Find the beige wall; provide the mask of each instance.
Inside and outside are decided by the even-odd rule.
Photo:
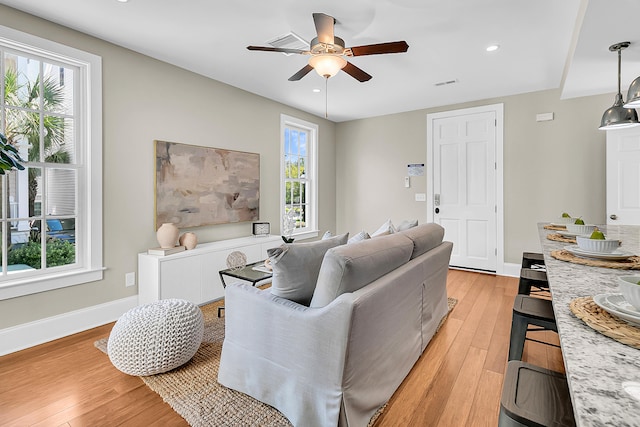
[[[549,220],[566,211],[597,223],[605,220],[605,190],[604,133],[597,130],[601,114],[613,102],[613,94],[561,101],[556,90],[507,97],[336,124],[206,78],[0,5],[0,24],[100,55],[103,61],[104,264],[107,268],[103,281],[7,300],[0,301],[0,329],[134,295],[138,288],[124,288],[124,274],[137,270],[137,254],[156,244],[153,223],[153,139],[257,152],[261,155],[261,219],[272,222],[274,231],[279,229],[278,189],[279,169],[279,115],[283,113],[319,124],[319,229],[341,232],[373,231],[388,217],[397,223],[403,219],[426,220],[426,203],[413,201],[415,192],[426,192],[427,177],[412,177],[412,188],[404,189],[403,181],[408,163],[426,163],[426,113],[504,102],[505,120],[504,146],[505,242],[506,262],[518,263],[522,250],[538,250],[535,222]],[[201,242],[212,241],[249,235],[251,225],[245,223],[195,228]],[[536,123],[535,113],[555,112],[555,121]]]
[[[6,300],[0,302],[0,329],[134,295],[138,287],[125,288],[125,273],[137,271],[137,253],[157,245],[154,227],[154,174],[153,139],[261,153],[261,220],[272,222],[272,231],[279,233],[279,129],[281,112],[319,124],[319,228],[335,230],[335,124],[331,122],[150,58],[0,5],[0,24],[101,56],[103,67],[103,160],[104,264],[107,268],[102,281]],[[195,228],[201,243],[251,235],[250,222]]]
[[[550,221],[565,211],[595,223],[605,223],[605,133],[597,129],[602,114],[613,102],[613,94],[560,101],[560,90],[545,91],[359,120],[337,124],[336,132],[337,207],[337,222],[338,232],[365,230],[371,232],[389,217],[397,224],[400,220],[418,218],[422,223],[427,219],[426,203],[413,201],[415,192],[426,192],[429,170],[424,177],[412,177],[412,188],[405,189],[403,179],[408,163],[426,163],[426,114],[430,113],[500,103],[504,103],[504,233],[505,263],[519,263],[522,251],[539,250],[536,222]],[[553,112],[556,120],[548,122],[535,122],[536,113]]]

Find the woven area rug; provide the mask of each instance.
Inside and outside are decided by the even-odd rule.
[[[195,356],[186,364],[181,367],[165,373],[141,378],[149,388],[155,392],[192,426],[197,427],[220,426],[259,426],[270,427],[291,426],[290,422],[276,409],[260,402],[245,394],[226,388],[217,382],[218,370],[224,336],[224,317],[217,318],[217,308],[223,302],[217,302],[201,307],[204,316],[205,326],[203,341]],[[106,354],[107,337],[95,342],[95,346]],[[449,313],[455,307],[457,300],[453,298],[448,298]],[[371,418],[370,427],[384,410],[384,406]],[[443,324],[449,314],[442,319],[439,327]]]

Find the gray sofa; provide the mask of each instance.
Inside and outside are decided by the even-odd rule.
[[[227,286],[225,296],[226,334],[222,351],[218,380],[223,385],[247,394],[278,409],[296,426],[365,426],[378,408],[387,402],[409,372],[433,336],[440,321],[447,313],[446,277],[453,243],[443,241],[444,230],[437,224],[424,224],[405,231],[328,249],[323,257],[309,306],[274,295],[269,289],[261,290],[248,285],[238,283]]]

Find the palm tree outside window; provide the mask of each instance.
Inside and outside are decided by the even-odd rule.
[[[24,171],[14,171],[5,175],[3,186],[2,249],[6,256],[2,256],[2,271],[13,272],[44,269],[77,263],[75,242],[77,211],[77,180],[76,149],[74,128],[75,124],[74,85],[75,70],[71,67],[28,56],[5,51],[3,55],[3,92],[2,115],[4,119],[4,130],[8,143],[18,148],[22,158],[27,160]]]

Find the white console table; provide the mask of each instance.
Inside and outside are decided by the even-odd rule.
[[[199,305],[208,302],[220,299],[224,296],[224,290],[218,272],[227,268],[226,261],[229,254],[234,251],[241,251],[246,255],[248,263],[255,262],[267,258],[267,250],[283,244],[281,237],[277,235],[262,237],[248,237],[208,243],[198,244],[196,248],[175,254],[164,256],[150,255],[144,252],[138,255],[139,304],[143,304],[156,301],[160,299],[175,298],[185,299]]]

